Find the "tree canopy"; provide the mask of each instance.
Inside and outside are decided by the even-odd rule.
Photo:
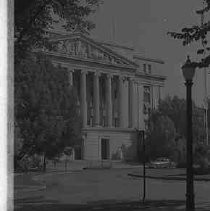
[[[186,137],[186,101],[185,99],[181,99],[176,96],[172,97],[168,96],[163,100],[160,103],[158,111],[163,115],[167,115],[173,122],[175,126],[177,135],[179,136]],[[202,109],[197,107],[193,101],[193,114],[192,118],[193,124],[193,136],[195,141],[198,142],[203,142],[205,135],[204,124],[203,120],[204,114]]]
[[[94,24],[88,20],[88,16],[95,11],[97,5],[99,4],[100,0],[15,0],[14,3],[15,25],[15,34],[14,32],[15,40],[15,62],[19,61],[23,58],[27,51],[31,49],[35,45],[41,46],[48,41],[45,35],[46,30],[53,27],[53,23],[57,22],[54,16],[56,16],[63,20],[63,27],[68,31],[72,30],[76,27],[83,29],[89,30],[93,28]]]
[[[67,72],[59,68],[55,68],[44,55],[40,55],[36,61],[32,58],[24,60],[16,67],[15,82],[15,123],[19,131],[19,137],[14,137],[23,139],[22,154],[31,152],[40,154],[44,153],[48,157],[52,157],[60,153],[66,145],[72,145],[80,139],[80,128],[81,130],[80,118],[76,104],[75,96],[72,89],[69,84]]]
[[[203,54],[203,59],[197,62],[193,62],[195,66],[200,67],[205,67],[209,66],[210,62],[210,57],[209,53],[210,49],[210,46],[208,46],[208,37],[210,30],[210,21],[208,20],[204,20],[205,15],[210,12],[210,0],[202,0],[202,1],[204,4],[203,8],[196,11],[195,10],[196,14],[201,15],[201,23],[200,25],[196,25],[185,27],[181,29],[181,32],[169,32],[168,34],[174,38],[175,39],[183,40],[182,41],[183,45],[187,45],[193,42],[197,42],[197,41],[201,40],[202,45],[200,49],[197,50],[197,54]]]
[[[159,156],[168,156],[168,157],[172,156],[175,148],[176,140],[181,139],[185,139],[186,135],[186,100],[178,98],[177,96],[172,97],[168,96],[163,100],[161,100],[158,109],[151,112],[149,120],[149,126],[147,133],[148,148],[147,146],[148,155],[151,159]],[[203,144],[205,139],[205,132],[203,118],[204,118],[204,114],[203,110],[199,108],[193,103],[193,141],[195,146],[199,146]]]
[[[14,0],[15,27],[14,33],[15,51],[15,58],[14,81],[15,91],[14,95],[15,113],[15,160],[21,159],[26,154],[43,154],[49,158],[56,156],[67,146],[72,146],[76,144],[81,144],[81,121],[76,102],[76,95],[72,87],[70,87],[68,79],[68,72],[59,67],[54,67],[51,63],[50,59],[44,54],[35,54],[32,50],[36,47],[41,48],[50,43],[48,32],[56,23],[62,24],[63,29],[67,31],[75,31],[75,29],[88,31],[94,28],[94,24],[88,19],[89,15],[95,11],[101,0]]]
[[[151,125],[150,126],[147,137],[147,156],[151,159],[153,159],[157,157],[161,157],[163,156],[170,157],[173,153],[175,145],[175,140],[174,142],[176,132],[173,121],[167,116],[161,114],[157,112],[153,112],[150,118]]]

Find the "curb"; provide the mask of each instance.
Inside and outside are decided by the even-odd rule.
[[[171,181],[172,180],[182,181],[186,181],[186,178],[182,178],[174,176],[168,177],[169,176],[163,177],[158,177],[150,176],[146,176],[146,178],[153,179],[167,180]],[[210,181],[210,179],[200,178],[194,178],[195,181],[203,181],[207,182]],[[128,173],[128,176],[142,178],[144,177],[142,175],[138,175],[130,173]]]

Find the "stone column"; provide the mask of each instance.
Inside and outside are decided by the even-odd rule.
[[[106,97],[107,109],[107,113],[108,127],[112,127],[112,115],[113,117],[112,112],[112,75],[108,74],[107,75],[107,79],[106,94],[107,92]]]
[[[158,87],[159,93],[159,100],[162,100],[162,87],[160,86]]]
[[[73,70],[69,68],[68,68],[69,82],[70,86],[73,87],[73,74],[74,70]]]
[[[119,125],[120,127],[124,127],[124,118],[123,111],[124,111],[123,107],[124,103],[123,90],[123,77],[121,76],[119,76]]]
[[[137,87],[138,91],[138,128],[143,129],[145,129],[144,120],[144,115],[143,111],[144,107],[144,85],[140,83],[141,84],[136,85],[139,87]]]
[[[81,99],[81,111],[83,123],[83,127],[86,127],[87,125],[87,106],[86,91],[86,76],[87,72],[83,70],[81,72],[81,80],[80,89],[81,95],[80,93]]]
[[[95,116],[94,114],[95,118],[95,126],[98,126],[100,122],[100,105],[99,90],[99,78],[100,74],[99,72],[95,72],[94,75],[94,107],[95,111],[94,109],[95,114],[94,112]]]
[[[130,110],[129,116],[130,116],[129,120],[130,118],[130,124],[129,124],[131,128],[134,128],[136,125],[136,120],[135,122],[136,116],[136,112],[135,99],[135,95],[134,91],[135,93],[134,84],[134,80],[135,79],[131,78],[129,80],[129,97],[130,95],[129,99],[130,101],[129,103],[130,107],[129,112]]]
[[[156,109],[158,108],[159,104],[160,97],[159,94],[160,96],[159,91],[159,86],[155,85],[157,86],[153,86],[153,100],[154,104],[153,102],[153,108]]]

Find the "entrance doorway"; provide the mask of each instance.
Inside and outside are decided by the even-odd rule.
[[[109,158],[110,148],[109,143],[109,139],[103,138],[101,140],[101,159],[104,160],[110,159]]]

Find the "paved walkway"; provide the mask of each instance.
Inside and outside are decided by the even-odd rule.
[[[88,166],[87,162],[83,160],[76,160],[72,161],[69,161],[65,167],[65,161],[57,163],[56,164],[55,166],[54,163],[50,161],[48,161],[47,168],[45,173],[39,172],[18,173],[15,173],[15,194],[19,190],[26,191],[24,192],[38,191],[46,188],[46,185],[45,185],[39,182],[37,178],[43,177],[42,178],[57,174],[58,175],[71,173],[76,172],[80,172],[87,169],[99,169],[103,170],[103,167],[109,167],[112,169],[136,169],[141,167],[141,165],[124,163],[120,161],[114,161],[111,166],[107,165],[106,163],[102,163],[96,168],[98,166],[90,165]],[[40,175],[40,177],[38,176],[36,175]]]
[[[120,161],[113,161],[110,163],[109,161],[97,162],[88,162],[84,160],[76,160],[72,161],[68,161],[66,166],[64,161],[56,163],[56,166],[52,161],[48,161],[47,167],[47,171],[77,171],[85,169],[106,169],[132,169],[139,168],[143,165],[135,164],[131,164]]]
[[[179,181],[168,181],[152,179],[147,179],[147,185],[146,204],[142,204],[142,180],[141,178],[131,178],[126,175],[133,169],[111,169],[109,170],[87,170],[75,172],[61,173],[63,172],[49,172],[45,174],[34,176],[35,182],[39,182],[47,186],[44,190],[25,192],[19,189],[17,195],[15,195],[15,210],[20,211],[26,211],[30,210],[37,211],[44,211],[95,210],[145,210],[152,211],[154,210],[161,211],[185,210],[185,182]],[[196,203],[197,211],[210,211],[210,182],[196,182],[195,187]]]

